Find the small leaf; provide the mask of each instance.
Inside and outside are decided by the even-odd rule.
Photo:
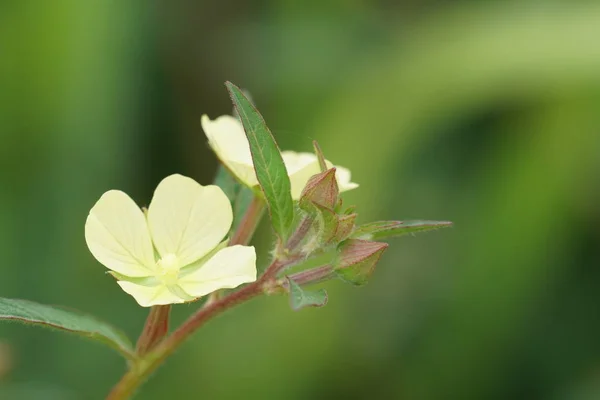
[[[231,99],[238,113],[248,139],[256,174],[267,203],[273,228],[280,238],[285,242],[293,222],[294,214],[290,180],[279,149],[262,116],[238,87],[227,81],[226,86],[230,94]]]
[[[369,240],[374,239],[376,240],[399,236],[407,234],[437,229],[452,226],[453,222],[444,221],[412,220],[414,221],[381,221],[365,224],[358,227],[351,236],[353,238]]]
[[[318,291],[305,291],[296,283],[288,277],[287,278],[289,287],[290,301],[290,305],[293,310],[296,311],[306,307],[321,307],[327,304],[328,298],[327,292],[323,289],[319,289]]]
[[[99,341],[117,350],[128,359],[134,359],[135,357],[131,343],[124,333],[109,324],[99,320],[94,317],[75,311],[67,310],[53,306],[49,306],[25,300],[16,299],[0,298],[0,320],[16,321],[24,323],[42,326],[70,332]]]

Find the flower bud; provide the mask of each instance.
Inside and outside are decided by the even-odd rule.
[[[300,208],[310,207],[307,203],[311,202],[333,210],[337,204],[339,192],[338,184],[336,178],[336,169],[335,167],[315,175],[310,178],[302,192],[300,199]]]
[[[334,264],[334,268],[340,278],[348,282],[358,286],[366,284],[382,254],[389,245],[386,243],[377,242],[355,239],[349,239],[340,246],[337,258]]]
[[[305,204],[305,208],[311,216],[311,226],[307,236],[308,237],[303,250],[304,253],[309,254],[315,250],[331,244],[336,237],[336,233],[338,229],[338,216],[333,210],[308,200]]]
[[[338,221],[337,230],[335,236],[335,241],[339,243],[347,239],[353,231],[357,214],[346,215],[338,216]]]

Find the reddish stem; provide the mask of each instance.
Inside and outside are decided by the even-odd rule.
[[[209,320],[226,310],[236,305],[246,301],[263,293],[263,288],[270,279],[264,274],[259,280],[221,298],[200,309],[169,336],[161,342],[126,373],[109,394],[106,400],[119,400],[128,399],[156,368],[184,342],[188,337]],[[275,260],[267,270],[276,270],[283,262]]]
[[[328,264],[322,266],[314,268],[299,272],[295,274],[289,275],[288,278],[292,280],[299,285],[303,285],[312,284],[324,281],[332,278],[334,271],[333,267]],[[287,287],[287,280],[280,282],[283,286]]]
[[[142,356],[154,348],[156,344],[160,342],[167,334],[169,329],[169,320],[171,308],[171,305],[160,305],[152,307],[147,318],[144,328],[138,340],[136,347],[136,353],[140,356]]]

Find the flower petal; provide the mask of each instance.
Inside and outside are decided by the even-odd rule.
[[[148,210],[148,223],[153,241],[162,258],[167,254],[173,254],[177,256],[181,267],[193,263],[217,246],[230,229],[233,217],[230,202],[221,189],[215,185],[202,186],[190,178],[175,174],[162,180],[155,191],[154,196]]]
[[[292,151],[283,151],[282,155],[291,183],[291,194],[293,200],[298,200],[310,177],[320,172],[320,167],[316,155],[309,153],[299,153]]]
[[[142,277],[151,275],[155,262],[153,249],[145,218],[141,210],[130,197],[121,191],[112,190],[105,193],[92,208],[87,218],[85,226],[85,236],[88,247],[95,258],[106,267],[121,274],[131,277]]]
[[[117,281],[117,282],[125,292],[131,295],[138,303],[141,307],[149,307],[155,305],[161,305],[182,303],[187,301],[172,293],[165,285],[151,286],[140,285],[138,284],[126,281]]]
[[[234,288],[242,284],[255,281],[257,273],[256,266],[256,255],[254,247],[248,246],[235,245],[221,250],[205,263],[199,266],[198,270],[183,277],[178,282],[180,287],[191,296],[200,297],[219,289],[228,288]]]
[[[238,119],[228,115],[221,116],[212,121],[207,115],[203,115],[201,119],[201,124],[207,138],[211,147],[217,156],[226,167],[242,182],[246,185],[252,187],[258,185],[258,181],[254,169],[249,144],[241,123]]]
[[[336,178],[338,183],[339,191],[342,192],[351,190],[359,187],[359,184],[351,182],[351,173],[349,169],[340,166],[336,166]]]

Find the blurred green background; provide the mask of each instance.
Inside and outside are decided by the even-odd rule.
[[[129,193],[141,206],[147,204],[158,181],[172,172],[184,173],[204,184],[211,182],[217,165],[198,123],[203,112],[213,118],[232,111],[223,82],[228,79],[250,91],[283,149],[310,150],[312,139],[318,139],[329,159],[351,169],[361,189],[348,193],[344,201],[357,205],[362,223],[375,219],[447,219],[456,222],[453,229],[394,240],[370,284],[360,290],[335,281],[325,284],[331,297],[328,307],[291,313],[284,298],[260,298],[212,322],[174,355],[141,391],[139,399],[424,399],[600,399],[600,205],[600,1],[514,1],[368,0],[239,2],[235,1],[29,1],[3,0],[0,9],[0,295],[77,308],[99,316],[123,328],[133,338],[140,330],[147,314],[108,277],[86,248],[83,229],[87,212],[103,192],[116,187]],[[12,324],[0,324],[0,399],[101,399],[124,371],[124,362],[108,348],[77,338]],[[180,321],[198,305],[176,305],[174,320]],[[264,251],[270,240],[267,224],[262,225],[257,244]]]

